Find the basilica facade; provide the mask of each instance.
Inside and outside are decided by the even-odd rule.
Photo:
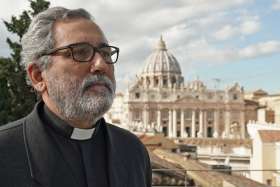
[[[182,73],[180,65],[176,58],[169,52],[165,43],[161,37],[155,48],[147,59],[145,65],[135,81],[130,85],[124,100],[126,111],[126,122],[131,130],[136,131],[144,131],[148,132],[152,131],[156,133],[162,133],[166,136],[172,138],[183,138],[190,137],[194,138],[198,137],[202,138],[206,137],[221,138],[245,138],[246,134],[245,120],[245,105],[243,88],[236,83],[222,90],[212,89],[208,89],[204,83],[198,79],[189,82],[185,82]]]

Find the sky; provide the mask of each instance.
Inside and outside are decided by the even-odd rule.
[[[207,87],[223,89],[237,82],[249,92],[259,89],[263,89],[271,94],[280,94],[280,50],[280,26],[278,18],[280,18],[280,0],[143,0],[139,1],[125,0],[50,0],[51,6],[63,6],[67,8],[84,8],[89,11],[105,33],[110,43],[120,48],[120,57],[115,67],[118,91],[123,91],[131,84],[144,66],[148,57],[152,52],[162,34],[169,51],[175,56],[179,63],[186,82],[192,81],[198,78],[204,82]],[[0,19],[9,21],[12,15],[18,15],[24,10],[29,9],[29,1],[25,0],[0,1]],[[10,52],[5,39],[9,37],[16,40],[17,38],[9,33],[1,20],[0,25],[0,56],[9,56]]]

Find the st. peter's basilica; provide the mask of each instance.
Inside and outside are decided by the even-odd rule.
[[[118,107],[118,116],[120,124],[124,123],[127,124],[130,130],[135,131],[162,133],[171,138],[200,137],[229,138],[245,138],[246,134],[245,122],[247,121],[245,113],[247,109],[245,100],[243,88],[237,83],[228,87],[223,90],[212,89],[208,89],[204,83],[198,79],[189,82],[185,82],[182,73],[180,65],[174,56],[169,52],[165,42],[161,37],[155,48],[146,60],[144,67],[136,80],[129,87],[126,93],[117,95],[123,99],[116,99],[115,105],[121,106],[122,110]],[[117,108],[113,106],[110,114],[110,118],[114,118],[114,108]]]

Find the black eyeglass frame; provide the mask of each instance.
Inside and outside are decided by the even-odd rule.
[[[79,42],[81,43],[76,43],[70,44],[66,46],[56,48],[52,49],[47,52],[40,55],[40,57],[49,55],[53,55],[59,51],[61,50],[68,49],[70,50],[72,59],[77,62],[90,62],[94,57],[97,51],[99,53],[106,62],[106,63],[110,64],[114,64],[118,61],[119,53],[119,48],[117,47],[105,44],[100,45],[102,46],[96,47],[89,43],[85,42]],[[85,44],[89,46],[93,49],[93,52],[91,58],[87,60],[79,60],[74,57],[73,50],[73,46],[80,45],[82,45]],[[114,49],[117,54],[116,60],[114,61],[109,61],[104,58],[102,54],[103,52],[99,49],[109,47]]]

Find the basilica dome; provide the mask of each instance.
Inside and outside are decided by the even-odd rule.
[[[152,53],[146,60],[145,65],[141,73],[143,75],[150,75],[169,74],[174,74],[181,75],[181,69],[179,64],[176,58],[169,52],[168,51],[165,43],[162,38],[161,36],[160,39],[157,45]]]

